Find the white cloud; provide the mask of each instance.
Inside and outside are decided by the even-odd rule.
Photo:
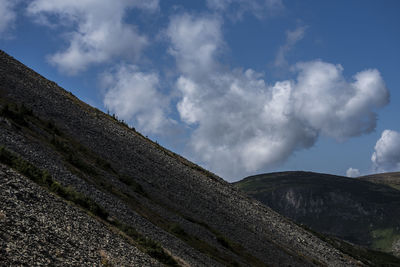
[[[318,61],[302,63],[296,65],[295,69],[298,73],[297,80],[293,94],[294,103],[293,104],[298,118],[325,135],[340,140],[370,132],[375,129],[377,120],[375,110],[386,105],[389,100],[389,94],[384,82],[380,74],[377,70],[365,70],[354,75],[352,82],[346,81],[343,75],[343,70],[342,66]]]
[[[400,171],[400,133],[396,131],[390,130],[384,130],[380,138],[377,142],[375,146],[375,150],[371,158],[373,165],[375,171],[383,172],[392,171]]]
[[[158,89],[160,85],[159,78],[156,73],[147,73],[139,71],[138,67],[133,65],[120,65],[115,71],[104,73],[102,80],[102,85],[107,89],[104,99],[104,104],[111,112],[116,114],[121,119],[134,122],[136,127],[147,133],[159,133],[170,121],[166,118],[165,111],[168,107],[167,97],[161,94]]]
[[[227,177],[256,171],[262,168],[271,168],[284,161],[296,150],[311,147],[321,134],[341,140],[367,133],[375,128],[376,120],[374,109],[385,104],[382,95],[387,97],[386,87],[376,88],[383,84],[377,71],[367,71],[357,74],[354,82],[348,82],[344,79],[340,66],[318,61],[302,64],[297,67],[298,77],[296,81],[282,81],[268,87],[261,75],[251,70],[209,74],[208,80],[196,81],[183,74],[178,80],[177,87],[183,96],[177,107],[182,120],[194,128],[190,144],[195,154],[213,170]],[[375,86],[369,88],[370,83],[363,83],[366,75],[375,81]]]
[[[193,76],[197,76],[201,77],[204,73],[208,73],[214,71],[216,66],[215,61],[218,52],[223,44],[221,30],[221,21],[217,18],[209,16],[203,16],[195,17],[187,14],[173,17],[166,32],[166,34],[170,41],[171,45],[168,52],[175,57],[177,61],[179,71],[187,74],[189,73]]]
[[[138,8],[150,11],[154,11],[158,9],[158,0],[148,1],[143,1],[137,0],[131,1],[117,0],[113,1],[103,0],[75,0],[71,1],[57,0],[34,0],[29,5],[27,9],[29,14],[35,17],[39,21],[49,26],[54,25],[60,25],[74,28],[66,35],[69,42],[68,48],[49,57],[50,62],[58,66],[61,70],[73,75],[85,69],[90,65],[106,62],[115,57],[122,57],[126,59],[134,60],[139,58],[142,50],[148,43],[146,36],[140,34],[135,26],[124,23],[123,19],[128,9],[133,8]]]
[[[360,175],[360,171],[358,169],[352,168],[350,167],[346,172],[346,176],[352,178],[361,176]]]
[[[310,146],[315,142],[318,132],[304,125],[292,116],[291,101],[292,84],[288,81],[278,83],[271,87],[267,86],[260,75],[251,70],[244,71],[236,70],[231,73],[219,73],[210,77],[208,81],[196,83],[188,77],[181,76],[176,84],[182,95],[182,99],[178,104],[178,110],[183,121],[194,126],[194,131],[191,137],[190,145],[195,155],[211,169],[227,178],[234,174],[239,175],[256,170],[262,167],[270,167],[285,160],[294,150]]]
[[[277,54],[274,64],[277,67],[284,67],[288,66],[288,61],[287,63],[286,57],[287,53],[292,49],[297,42],[304,38],[306,27],[304,26],[300,26],[295,29],[295,30],[286,32],[286,40],[285,44],[280,47]]]
[[[14,9],[16,2],[15,0],[0,0],[0,32],[1,36],[0,37],[3,37],[3,35],[13,24],[16,18],[16,13]]]
[[[210,9],[227,14],[231,15],[231,18],[236,19],[241,19],[245,13],[250,13],[260,19],[266,17],[267,15],[271,15],[280,10],[284,7],[282,0],[207,0],[207,5]]]
[[[171,22],[168,33],[171,41],[171,51],[177,62],[181,74],[177,80],[176,87],[180,95],[177,105],[181,120],[193,129],[189,145],[193,157],[227,179],[238,178],[243,175],[259,170],[273,167],[285,161],[294,151],[310,147],[316,142],[320,134],[343,140],[372,131],[376,125],[376,109],[385,105],[388,101],[389,95],[381,76],[377,70],[367,70],[357,73],[351,81],[346,80],[341,66],[319,61],[314,61],[297,64],[292,70],[297,74],[297,80],[288,80],[269,85],[265,82],[262,75],[250,69],[246,70],[237,69],[231,70],[220,67],[216,60],[219,50],[219,45],[223,44],[220,30],[211,33],[209,28],[202,25],[218,25],[213,29],[220,29],[218,21],[210,17],[193,17],[186,14],[181,17],[175,17]],[[202,46],[213,47],[201,54]],[[295,34],[289,38],[294,42],[299,37]]]

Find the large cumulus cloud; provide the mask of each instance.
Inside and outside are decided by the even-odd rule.
[[[208,167],[227,178],[241,175],[264,168],[273,167],[287,159],[294,151],[312,146],[321,134],[340,140],[370,132],[376,127],[377,118],[375,110],[387,104],[389,100],[389,95],[380,73],[373,68],[356,73],[350,80],[344,77],[342,66],[329,63],[319,60],[296,64],[293,70],[297,78],[269,84],[265,81],[262,74],[250,69],[245,70],[237,69],[230,70],[222,67],[215,60],[221,42],[220,21],[205,17],[191,17],[186,14],[179,18],[173,18],[168,33],[171,43],[171,49],[182,72],[177,80],[176,87],[181,97],[177,104],[181,120],[194,129],[190,141],[190,146],[196,158],[205,163]],[[179,38],[181,27],[190,32],[196,32],[197,41],[192,43]],[[199,76],[196,68],[184,68],[187,64],[199,66],[204,75]],[[204,45],[209,48],[204,50],[203,56],[195,57]],[[201,26],[215,24],[212,29]],[[205,68],[203,63],[205,59],[210,68]],[[206,36],[205,41],[200,36]]]

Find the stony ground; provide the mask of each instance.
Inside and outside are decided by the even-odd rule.
[[[96,266],[111,264],[115,266],[160,266],[162,265],[130,244],[122,237],[114,233],[106,226],[80,209],[69,204],[12,170],[0,164],[0,261],[2,266],[15,266],[19,265],[32,266],[67,266],[75,266],[79,265]]]

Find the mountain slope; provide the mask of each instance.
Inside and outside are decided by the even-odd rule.
[[[390,173],[386,173],[376,174],[359,177],[356,178],[362,180],[367,181],[380,184],[385,184],[394,188],[398,190],[400,190],[400,172],[392,172]]]
[[[94,266],[101,262],[105,265],[107,263],[116,266],[163,266],[138,249],[121,236],[116,235],[106,226],[77,208],[73,207],[4,165],[0,164],[0,200],[2,204],[0,214],[0,261],[3,266],[30,265],[34,262],[36,264],[56,266],[54,265],[79,265]]]
[[[380,250],[399,254],[398,246],[400,241],[400,192],[388,186],[344,177],[308,172],[282,172],[252,176],[244,179],[235,185],[246,193],[269,206],[276,211],[316,231],[335,236],[353,243]]]
[[[104,225],[110,225],[118,235],[130,238],[135,246],[151,257],[164,264],[188,266],[218,266],[222,265],[241,266],[297,266],[312,265],[349,266],[362,264],[311,233],[298,226],[270,209],[247,197],[227,182],[142,136],[125,124],[82,102],[68,92],[28,68],[3,52],[0,52],[0,144],[3,148],[3,163],[17,170],[74,206],[82,208]],[[15,232],[16,238],[23,239],[24,234],[15,227],[8,230]],[[2,186],[15,176],[11,175],[1,180]],[[14,256],[5,250],[5,259],[10,260]],[[20,220],[26,220],[27,216],[21,213]],[[29,249],[21,243],[21,249]],[[28,260],[35,260],[32,254]]]

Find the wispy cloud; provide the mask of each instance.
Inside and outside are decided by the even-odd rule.
[[[16,12],[14,8],[15,8],[17,1],[13,0],[0,0],[0,38],[3,38],[5,33],[12,27],[16,19]]]
[[[275,61],[274,63],[275,67],[286,67],[289,65],[286,59],[287,54],[292,50],[296,43],[303,39],[305,35],[305,32],[307,28],[306,26],[300,26],[295,29],[295,30],[286,32],[286,41],[284,45],[280,46],[276,56]]]
[[[212,10],[222,13],[232,19],[237,20],[241,20],[246,13],[252,14],[259,19],[264,18],[268,16],[275,15],[275,13],[280,12],[284,7],[282,0],[207,0],[207,6]]]

